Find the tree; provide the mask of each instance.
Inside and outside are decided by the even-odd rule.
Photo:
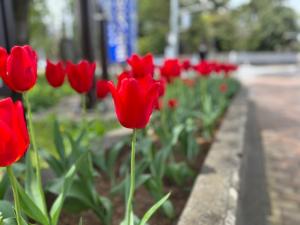
[[[144,54],[148,52],[152,52],[156,54],[162,54],[167,43],[166,40],[167,34],[169,30],[169,1],[154,0],[148,1],[150,0],[139,0],[138,3],[139,34],[138,47],[140,53]]]
[[[298,32],[299,28],[297,24],[297,17],[295,11],[291,8],[284,6],[281,0],[253,0],[238,9],[235,17],[238,22],[239,30],[244,33],[243,40],[240,41],[238,48],[240,49],[260,51],[261,50],[277,50],[288,49],[293,50],[294,46],[293,44],[296,40],[296,34],[293,38],[289,34]]]

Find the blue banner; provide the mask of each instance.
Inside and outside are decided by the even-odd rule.
[[[137,29],[137,15],[136,0],[100,0],[100,3],[104,9],[107,16],[107,38],[109,62],[112,63],[123,63],[132,53],[136,51]]]

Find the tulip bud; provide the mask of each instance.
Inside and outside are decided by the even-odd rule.
[[[5,73],[3,68],[4,68],[3,64],[6,64],[2,61],[0,64],[0,73],[2,73],[2,78],[5,83],[8,87],[14,91],[19,92],[23,92],[27,91],[32,88],[35,84],[37,79],[37,53],[28,45],[23,46],[17,46],[13,47],[10,54],[8,55],[6,65],[6,69]],[[2,51],[2,55],[4,54]],[[3,57],[2,58],[3,61]]]
[[[161,76],[166,78],[165,79],[169,82],[172,82],[173,79],[180,76],[181,72],[181,67],[178,59],[166,59],[164,62],[163,66],[160,69]]]
[[[86,93],[92,88],[94,75],[96,64],[94,63],[90,63],[86,60],[81,60],[78,64],[74,64],[71,62],[67,62],[67,74],[69,82],[72,88],[76,91],[81,94]]]
[[[109,92],[108,82],[105,80],[98,80],[96,84],[97,93],[97,97],[98,99],[102,99],[106,97]]]
[[[47,80],[50,85],[55,88],[62,86],[63,82],[64,84],[65,75],[65,71],[64,66],[62,62],[59,62],[56,64],[53,63],[48,60],[47,59],[46,72],[45,71],[46,78]]]
[[[154,67],[153,58],[152,54],[148,54],[143,57],[138,56],[140,55],[134,54],[127,60],[128,63],[131,67],[133,75],[135,78],[139,78],[144,76],[149,75],[153,76],[154,71]]]
[[[22,103],[18,101],[14,104],[11,98],[7,98],[0,101],[0,132],[1,136],[0,143],[0,167],[8,166],[17,161],[24,155],[27,150],[29,146],[29,136],[26,125],[24,115]]]
[[[153,80],[152,76],[147,76],[137,79],[127,72],[123,72],[118,78],[118,83],[116,88],[112,82],[108,83],[110,92],[111,92],[114,101],[116,114],[119,121],[124,127],[133,129],[140,128],[144,128],[148,123],[156,102],[158,101],[159,92],[161,87],[160,86],[160,82]]]

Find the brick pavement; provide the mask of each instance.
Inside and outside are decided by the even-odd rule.
[[[247,84],[250,88],[250,95],[256,106],[256,115],[258,124],[261,129],[261,135],[263,147],[266,158],[266,170],[268,186],[268,190],[270,198],[271,210],[268,220],[271,225],[300,225],[300,77],[294,76],[277,77],[275,76],[263,76],[255,78],[252,82]]]

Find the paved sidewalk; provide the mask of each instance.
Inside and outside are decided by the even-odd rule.
[[[268,188],[268,192],[270,197],[271,211],[268,220],[271,225],[300,225],[300,76],[271,76],[259,76],[247,83],[250,91],[250,96],[256,106],[256,116],[258,125],[261,129],[261,135],[264,152],[266,160],[266,169]]]

